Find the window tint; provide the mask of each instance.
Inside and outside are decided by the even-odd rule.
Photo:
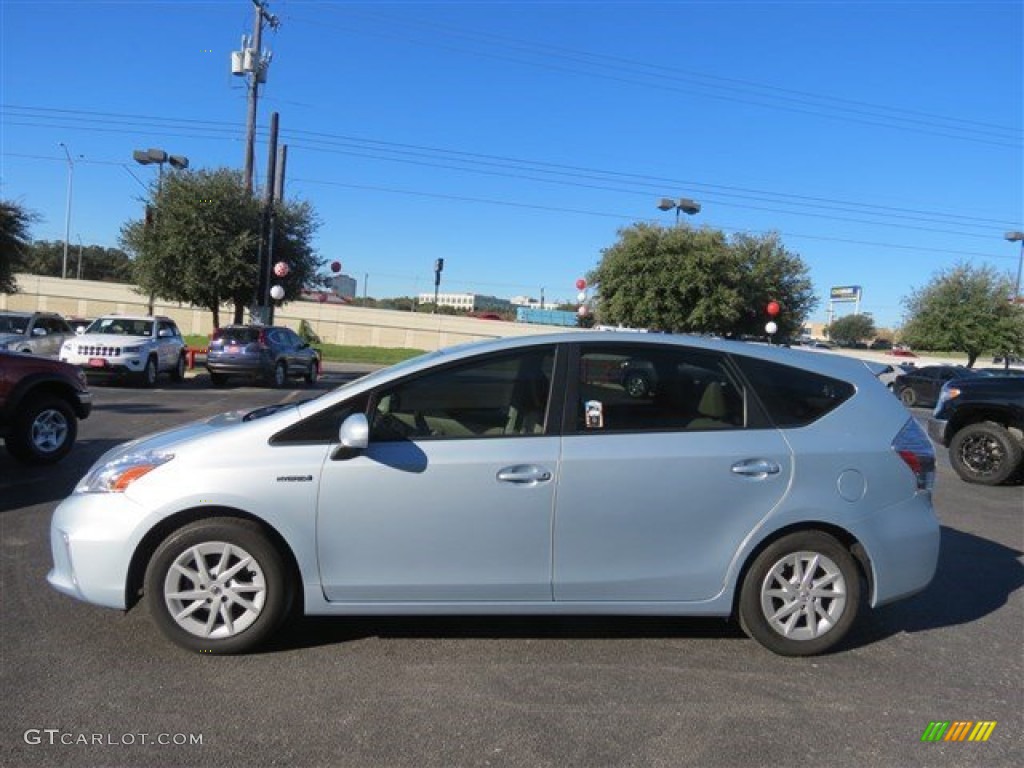
[[[729,372],[724,356],[716,353],[678,347],[661,347],[645,345],[584,346],[580,357],[575,427],[579,432],[739,429],[746,423],[743,391]]]
[[[220,339],[229,344],[248,344],[257,341],[259,337],[259,330],[254,328],[242,327],[228,327],[220,330]]]
[[[354,400],[348,400],[334,405],[289,427],[271,438],[270,445],[303,444],[330,444],[338,441],[338,434],[341,423],[352,413],[365,413],[369,399],[367,395],[363,395]]]
[[[465,363],[409,379],[379,392],[370,415],[371,441],[391,441],[408,439],[497,437],[541,434],[544,430],[554,359],[554,347],[542,347]]]
[[[853,395],[855,388],[846,382],[791,366],[740,356],[736,356],[735,360],[751,383],[755,391],[765,406],[769,416],[777,427],[796,427],[809,424],[832,410]]]

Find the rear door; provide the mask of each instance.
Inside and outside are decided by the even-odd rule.
[[[749,533],[784,498],[794,468],[790,452],[780,433],[760,420],[746,391],[722,354],[670,345],[584,343],[569,361],[570,393],[566,403],[561,469],[554,522],[554,596],[560,601],[694,601],[710,599],[722,590],[731,559]],[[625,387],[634,371],[646,371],[649,383],[647,388]]]

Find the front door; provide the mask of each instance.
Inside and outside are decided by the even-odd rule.
[[[382,387],[370,397],[371,445],[359,456],[324,461],[318,506],[317,545],[324,593],[330,601],[551,601],[551,523],[560,447],[559,437],[545,435],[545,418],[554,347],[546,346],[454,365]]]

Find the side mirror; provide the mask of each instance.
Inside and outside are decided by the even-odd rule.
[[[331,455],[331,460],[345,460],[353,458],[366,449],[369,443],[369,423],[364,413],[354,413],[345,418],[339,429],[339,440],[340,444]]]
[[[42,337],[47,335],[47,330],[42,327],[35,327],[32,331],[32,336]]]
[[[75,334],[78,335],[84,335],[86,330],[86,327],[82,326],[78,326],[75,330]]]

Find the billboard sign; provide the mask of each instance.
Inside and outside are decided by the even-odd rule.
[[[860,301],[862,289],[861,286],[839,286],[837,287],[832,287],[830,291],[830,301]]]

